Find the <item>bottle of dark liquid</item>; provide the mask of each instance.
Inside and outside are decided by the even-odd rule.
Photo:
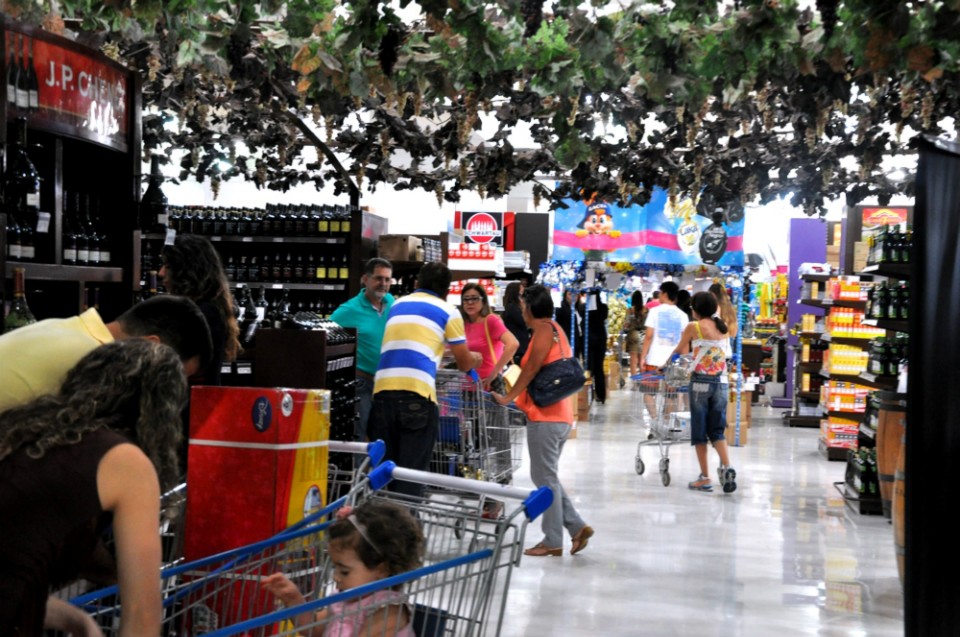
[[[255,304],[258,317],[258,320],[262,322],[265,318],[267,309],[268,309],[269,305],[266,295],[265,287],[261,285],[259,289],[259,294]]]
[[[250,271],[250,268],[247,255],[244,254],[240,256],[236,271],[236,278],[240,281],[250,281],[251,279],[249,275]]]
[[[6,256],[9,261],[19,261],[21,258],[21,249],[20,228],[15,215],[12,211],[8,210],[6,220]]]
[[[254,345],[256,332],[259,326],[260,320],[257,307],[248,289],[244,287],[245,293],[243,318],[240,327],[240,339],[243,347],[249,349]]]
[[[27,120],[21,117],[16,120],[14,138],[7,148],[6,168],[3,175],[3,208],[6,213],[13,216],[19,228],[19,236],[20,254],[13,258],[24,261],[31,261],[35,259],[34,238],[34,230],[36,226],[40,200],[40,177],[27,152]]]
[[[155,155],[151,157],[151,170],[148,187],[140,203],[140,227],[145,232],[161,233],[166,231],[168,220],[168,200],[162,189],[163,178],[160,169],[159,157]]]
[[[82,204],[82,210],[80,220],[82,226],[87,237],[88,247],[88,265],[93,266],[97,266],[101,265],[100,236],[95,227],[90,214],[90,202],[91,196],[88,193],[81,198]]]
[[[262,235],[263,212],[251,209],[250,209],[248,211],[250,218],[250,228],[248,234],[254,236]]]
[[[303,255],[302,254],[298,254],[295,260],[293,271],[293,275],[292,280],[296,282],[303,282],[305,279],[305,271]]]
[[[224,273],[227,280],[231,282],[244,279],[238,279],[238,272],[236,264],[233,255],[230,255],[227,259],[224,268]]]
[[[284,229],[284,236],[295,236],[297,229],[297,220],[298,216],[295,206],[284,206],[286,214],[283,225]]]
[[[271,275],[270,279],[275,282],[281,282],[283,279],[282,275],[283,265],[283,261],[279,251],[275,255],[271,264]]]
[[[64,192],[64,199],[65,203],[63,215],[62,242],[62,264],[67,265],[76,265],[78,261],[77,248],[77,223],[70,207],[71,193]]]
[[[312,252],[308,254],[306,266],[304,273],[304,282],[312,283],[316,281],[316,271],[317,269],[314,257]]]
[[[158,274],[156,270],[150,270],[147,274],[146,288],[143,294],[144,300],[154,297],[158,295]]]
[[[212,210],[212,225],[210,234],[216,236],[221,236],[225,234],[226,217],[226,213],[223,208],[216,208]]]
[[[327,278],[327,264],[325,256],[321,255],[318,263],[316,269],[316,283],[325,283]]]
[[[97,237],[100,252],[99,257],[99,262],[100,266],[105,267],[111,265],[112,257],[109,238],[106,233],[106,225],[102,219],[100,199],[91,195],[91,219],[94,231]]]
[[[4,331],[8,332],[19,327],[21,327],[37,322],[29,308],[25,294],[25,272],[24,268],[14,268],[14,293],[9,312],[5,318],[4,323]]]
[[[33,39],[29,40],[29,54],[26,63],[26,70],[27,76],[25,84],[28,95],[28,107],[31,111],[35,111],[39,109],[39,83],[37,74],[34,66],[33,47]]]
[[[238,213],[235,209],[231,209],[226,212],[224,226],[224,234],[228,236],[233,236],[238,234],[239,217]]]
[[[282,280],[285,282],[292,282],[293,276],[293,263],[292,254],[288,252],[284,261],[282,271]]]
[[[74,222],[74,228],[76,233],[77,247],[77,256],[76,265],[86,266],[90,265],[89,238],[83,225],[80,219],[80,205],[81,197],[78,192],[73,192],[68,200],[67,205],[72,208],[70,213]],[[144,254],[145,258],[149,259],[149,255]]]
[[[272,262],[268,254],[264,254],[262,262],[260,266],[260,275],[259,280],[265,282],[272,280]]]
[[[16,46],[16,37],[10,32],[8,42],[8,52],[9,56],[6,69],[6,87],[7,103],[15,107],[17,95],[16,92],[19,73],[19,63],[18,54]]]
[[[17,36],[17,49],[19,60],[17,79],[15,88],[16,94],[16,105],[24,114],[29,110],[29,81],[25,57],[23,53],[24,48],[25,38],[19,34]]]
[[[254,255],[250,257],[247,269],[247,280],[251,282],[257,282],[261,280],[260,276],[261,274],[260,264],[258,262],[258,257]]]
[[[200,234],[206,236],[210,236],[214,234],[214,224],[215,216],[213,208],[207,208],[203,210],[200,225]]]
[[[277,218],[274,204],[267,204],[265,213],[262,219],[261,226],[261,232],[263,236],[274,236],[278,234],[275,230],[275,226]]]

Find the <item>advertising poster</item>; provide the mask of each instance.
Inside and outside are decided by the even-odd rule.
[[[644,206],[621,207],[601,202],[566,200],[568,207],[554,212],[553,259],[661,264],[743,266],[743,215],[738,215],[735,223],[723,218],[720,225],[698,214],[691,199],[681,198],[675,208],[669,205],[667,191],[658,188],[654,192],[650,202]]]

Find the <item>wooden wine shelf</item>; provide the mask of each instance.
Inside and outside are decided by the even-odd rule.
[[[341,291],[346,289],[346,284],[326,284],[304,283],[281,282],[239,281],[230,281],[231,285],[241,285],[252,289],[262,286],[266,289],[278,290],[282,290],[286,289],[291,290],[330,291]]]
[[[289,236],[249,236],[227,235],[200,235],[212,242],[235,243],[251,243],[284,244],[290,243],[305,244],[346,244],[348,239],[344,237],[311,237]],[[161,233],[147,233],[142,235],[143,239],[152,241],[165,240],[166,235]]]
[[[26,280],[63,281],[95,282],[102,283],[118,283],[123,281],[123,269],[118,267],[98,267],[76,266],[29,262],[13,262],[7,261],[5,269],[5,275],[8,279],[13,276],[13,269],[17,267],[24,267]]]

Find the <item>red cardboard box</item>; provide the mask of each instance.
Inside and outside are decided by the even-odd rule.
[[[186,559],[194,560],[271,537],[325,504],[327,491],[327,470],[330,417],[330,391],[320,390],[219,387],[200,387],[192,389],[187,483],[188,491],[184,545]]]

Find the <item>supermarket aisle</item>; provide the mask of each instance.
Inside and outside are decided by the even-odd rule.
[[[583,516],[597,531],[584,553],[570,558],[568,537],[563,558],[525,558],[513,575],[502,635],[511,637],[624,635],[726,637],[902,635],[902,602],[894,557],[891,526],[879,516],[860,516],[846,508],[831,482],[843,479],[844,463],[826,461],[816,451],[817,430],[782,428],[777,410],[756,409],[748,446],[731,450],[741,488],[731,496],[688,491],[685,484],[697,476],[695,456],[687,443],[675,445],[671,451],[672,486],[664,488],[656,471],[657,448],[644,448],[648,469],[643,477],[634,472],[634,457],[641,430],[632,417],[629,393],[612,391],[606,405],[592,408],[590,423],[580,428],[578,439],[569,441],[561,461],[561,478]],[[538,521],[528,528],[527,547],[541,539]],[[527,460],[516,484],[530,486]]]

